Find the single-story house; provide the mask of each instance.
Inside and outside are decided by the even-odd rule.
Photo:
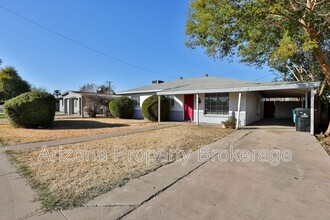
[[[56,111],[69,115],[75,115],[83,117],[87,114],[84,111],[84,107],[85,107],[90,103],[85,102],[89,102],[89,98],[96,98],[96,97],[102,100],[106,100],[103,102],[104,106],[98,102],[97,111],[97,113],[101,114],[102,112],[103,107],[107,107],[109,100],[111,100],[119,96],[112,94],[107,94],[91,92],[72,91],[68,91],[59,96],[55,96],[56,102]]]
[[[232,79],[206,76],[199,78],[182,79],[166,82],[159,80],[153,81],[151,85],[141,87],[119,92],[116,94],[127,96],[134,100],[136,104],[133,118],[143,118],[141,111],[141,106],[145,99],[154,94],[167,96],[170,100],[170,116],[169,120],[178,121],[193,121],[197,123],[222,123],[227,120],[230,116],[234,116],[237,120],[237,128],[245,126],[262,119],[265,117],[288,118],[292,117],[292,109],[298,107],[308,107],[308,103],[311,110],[311,119],[314,123],[314,97],[315,89],[321,84],[317,82],[254,82]],[[311,133],[314,133],[313,122],[311,128]]]

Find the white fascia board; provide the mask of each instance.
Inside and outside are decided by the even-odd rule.
[[[157,92],[157,95],[168,95],[189,94],[194,94],[209,93],[213,93],[234,92],[241,92],[258,91],[279,90],[283,90],[283,89],[287,90],[292,89],[306,89],[315,88],[319,87],[320,83],[321,82],[305,82],[303,83],[285,84],[269,85],[249,86],[222,88],[212,89],[192,90],[172,91],[163,91]]]
[[[137,91],[119,92],[115,94],[120,95],[127,95],[134,94],[149,93],[155,93],[163,91],[161,90],[144,90],[138,91],[137,89]]]

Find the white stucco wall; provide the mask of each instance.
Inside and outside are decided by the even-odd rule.
[[[183,119],[183,108],[184,96],[182,95],[173,96],[175,101],[174,104],[175,105],[170,108],[170,112],[169,119],[171,121],[182,121]],[[138,119],[142,119],[143,117],[141,110],[143,102],[149,97],[153,95],[155,93],[147,93],[149,94],[144,93],[143,94],[139,94],[129,95],[128,97],[132,98],[134,96],[139,96],[140,98],[140,106],[136,106],[134,110],[133,118]]]
[[[199,122],[202,123],[210,123],[221,124],[225,121],[231,116],[235,116],[237,119],[238,101],[238,93],[229,93],[229,114],[227,115],[222,115],[204,114],[205,104],[205,94],[199,94],[200,99],[201,103],[199,103]],[[242,93],[241,99],[240,118],[240,123],[239,121],[240,126],[245,126],[246,124],[246,115],[245,111],[246,107],[246,93]],[[197,112],[196,107],[196,99],[195,97],[195,102],[194,121],[196,121]]]
[[[139,106],[135,106],[134,112],[133,114],[133,118],[136,119],[143,119],[143,116],[141,110],[143,102],[149,97],[153,95],[155,93],[147,93],[149,94],[143,93],[145,94],[140,94],[128,95],[128,97],[133,98],[131,97],[138,96],[140,97],[140,104]]]
[[[241,127],[250,124],[263,118],[263,107],[262,94],[258,92],[243,92],[241,96],[240,117],[239,124]],[[235,116],[237,119],[238,103],[238,93],[229,93],[229,115],[222,115],[204,114],[205,104],[205,94],[199,94],[200,99],[199,108],[199,123],[211,123],[220,124],[227,120],[231,116]],[[174,95],[175,104],[170,110],[170,116],[169,120],[174,121],[180,121],[184,120],[184,95]],[[144,101],[153,94],[137,94],[131,95],[128,97],[136,96],[140,96],[140,106],[136,107],[134,113],[133,118],[139,119],[143,118],[141,111],[141,108]],[[195,95],[194,104],[194,121],[196,121],[197,112],[196,107],[196,97]]]
[[[64,103],[63,108],[63,112],[69,114],[81,114],[80,109],[81,104],[80,103],[81,98],[81,94],[75,93],[70,91],[69,93],[64,96],[63,97],[63,101]],[[73,113],[69,111],[69,102],[71,102],[71,107],[73,111]],[[75,107],[74,104],[74,99],[77,99],[77,104]]]
[[[63,99],[62,98],[58,98],[56,101],[57,104],[58,102],[58,112],[59,112],[63,113],[64,111],[64,106]]]
[[[262,98],[263,98],[262,94],[259,92],[247,92],[246,95],[246,125],[250,124],[257,121],[261,120],[263,117],[264,106]]]
[[[184,118],[184,110],[183,112],[184,106],[184,95],[177,95],[175,96],[174,97],[174,106],[171,106],[170,111],[169,120],[174,121],[182,121]]]

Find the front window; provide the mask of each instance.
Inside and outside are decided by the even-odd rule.
[[[132,96],[131,99],[132,99],[134,104],[136,107],[140,106],[140,96]]]
[[[210,94],[205,94],[205,114],[213,114],[228,115],[229,113],[229,93],[208,93]]]
[[[169,95],[165,97],[167,98],[169,102],[169,106],[172,107],[174,107],[175,103],[174,95]]]

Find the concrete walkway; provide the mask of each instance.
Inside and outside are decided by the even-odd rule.
[[[93,135],[88,135],[71,138],[65,139],[61,139],[48,141],[31,143],[15,145],[7,146],[2,147],[4,148],[0,148],[0,151],[7,150],[14,150],[12,151],[30,149],[34,148],[43,147],[55,146],[71,144],[88,141],[97,140],[108,138],[121,136],[138,133],[155,130],[163,128],[175,126],[175,124],[171,124],[165,123],[167,124],[158,124],[153,126],[137,128],[126,130],[118,131],[114,131],[110,133],[97,134]]]

